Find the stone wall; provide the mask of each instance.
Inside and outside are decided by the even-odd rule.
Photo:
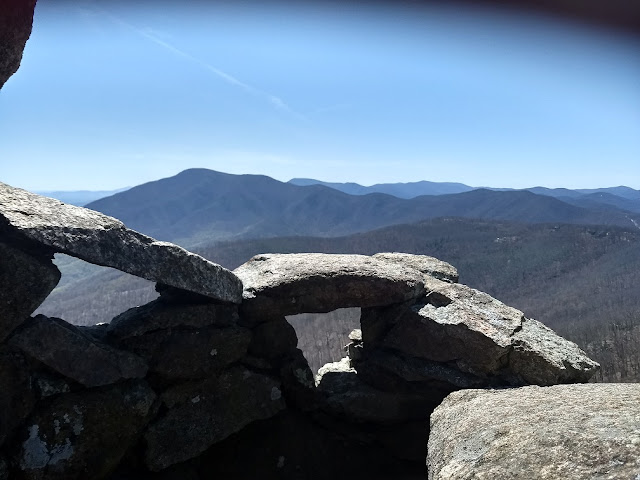
[[[462,389],[585,382],[599,367],[574,345],[532,319],[481,292],[457,283],[456,268],[431,257],[393,253],[370,256],[316,254],[258,255],[232,272],[174,245],[149,238],[104,215],[0,184],[0,389],[3,393],[0,421],[0,479],[207,478],[214,474],[227,478],[341,478],[365,474],[373,478],[424,478],[430,414],[449,393]],[[107,324],[77,328],[61,319],[30,315],[56,285],[60,275],[50,259],[59,251],[93,263],[110,266],[156,281],[159,299],[123,313]],[[345,359],[322,368],[315,379],[297,345],[296,333],[284,316],[331,311],[343,307],[361,307],[361,329],[353,332]]]

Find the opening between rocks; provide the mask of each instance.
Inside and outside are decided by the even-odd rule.
[[[54,262],[61,272],[62,276],[59,283],[33,315],[41,314],[51,317],[59,317],[72,324],[82,326],[100,323],[108,323],[117,315],[133,307],[146,304],[159,296],[154,288],[156,283],[124,273],[112,268],[98,266],[64,254],[56,253]]]
[[[360,327],[361,308],[342,308],[326,313],[304,313],[285,317],[294,328],[298,338],[298,347],[303,353],[308,362],[311,369],[315,375],[324,364],[338,361],[346,355],[345,347],[349,342],[348,336],[351,331]]]

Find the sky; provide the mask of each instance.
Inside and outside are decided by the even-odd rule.
[[[174,175],[187,168],[202,167],[230,173],[264,174],[285,181],[295,177],[365,184],[426,180],[460,182],[473,186],[590,188],[623,185],[640,189],[640,39],[628,33],[593,29],[579,24],[534,14],[466,6],[380,4],[168,1],[129,2],[38,0],[32,33],[20,68],[0,92],[0,181],[31,190],[110,190]]]

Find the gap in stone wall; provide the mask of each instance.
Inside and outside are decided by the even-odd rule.
[[[94,325],[98,323],[109,322],[117,315],[133,307],[145,304],[158,297],[154,282],[130,275],[111,268],[94,265],[79,259],[62,254],[55,254],[54,262],[62,274],[60,282],[39,308],[35,311],[33,315],[42,314],[47,316],[61,318],[74,325]]]
[[[295,330],[298,338],[298,347],[303,353],[315,375],[321,367],[328,363],[335,362],[346,356],[345,346],[349,343],[348,335],[351,331],[360,327],[360,308],[341,308],[328,313],[305,313],[286,317]]]

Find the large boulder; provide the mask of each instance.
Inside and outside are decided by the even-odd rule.
[[[158,241],[127,228],[119,220],[91,210],[66,204],[57,200],[38,195],[0,183],[0,236],[17,245],[22,245],[26,242],[35,247],[40,246],[46,251],[65,253],[97,265],[112,267],[127,273],[177,288],[207,296],[222,302],[240,303],[242,298],[242,284],[236,276],[222,267],[171,243]]]
[[[432,413],[427,462],[430,480],[501,479],[560,479],[571,480],[594,479],[636,479],[640,473],[640,417],[639,412],[640,384],[582,384],[495,390],[463,390],[452,394]]]
[[[18,433],[12,451],[12,464],[15,470],[12,477],[27,480],[67,480],[102,479],[114,470],[128,449],[136,443],[149,419],[155,412],[155,394],[144,381],[134,380],[115,385],[55,396],[51,402],[42,403],[27,420]]]
[[[0,89],[3,86],[10,76],[16,72],[21,62],[24,47],[31,33],[34,11],[36,0],[4,0],[0,5]]]
[[[214,325],[220,327],[227,327],[237,323],[238,317],[237,307],[233,305],[217,304],[177,304],[167,303],[161,300],[156,300],[142,306],[132,308],[114,318],[106,328],[106,334],[109,339],[117,341],[165,329],[179,328],[200,328]]]
[[[414,303],[378,309],[363,309],[361,318],[364,350],[378,348],[401,352],[407,356],[441,363],[454,367],[461,372],[506,385],[549,385],[561,383],[586,382],[600,366],[590,359],[575,344],[560,337],[551,330],[534,320],[525,317],[521,311],[508,306],[484,293],[463,285],[449,283],[425,277],[426,296]]]
[[[209,326],[197,329],[167,329],[155,331],[139,336],[130,337],[121,341],[119,346],[138,355],[147,361],[149,366],[149,378],[153,386],[179,381],[201,379],[221,372],[226,366],[239,360],[244,357],[251,339],[251,333],[249,329],[237,326],[232,326],[221,328],[214,326]]]
[[[10,333],[33,313],[55,287],[60,279],[60,272],[51,260],[51,256],[36,253],[30,254],[7,244],[0,242],[0,343],[4,340]]]
[[[97,341],[92,337],[84,334],[80,329],[60,319],[38,315],[21,326],[8,340],[8,344],[21,350],[33,358],[46,365],[55,371],[87,387],[106,385],[126,379],[144,377],[147,372],[147,365],[141,358],[129,352],[118,350]]]
[[[164,406],[168,409],[164,415],[150,426],[145,436],[146,444],[145,462],[150,470],[158,471],[180,462],[196,457],[214,444],[221,441],[254,421],[272,417],[285,408],[285,404],[280,383],[270,377],[253,372],[241,366],[231,368],[220,375],[203,381],[182,384],[166,391],[161,396]]]
[[[255,256],[248,262],[237,268],[234,272],[242,281],[244,286],[242,310],[245,321],[256,323],[302,313],[322,313],[345,307],[371,307],[397,303],[417,298],[424,293],[422,274],[412,268],[362,255],[349,255],[305,253],[301,254],[264,254]]]

